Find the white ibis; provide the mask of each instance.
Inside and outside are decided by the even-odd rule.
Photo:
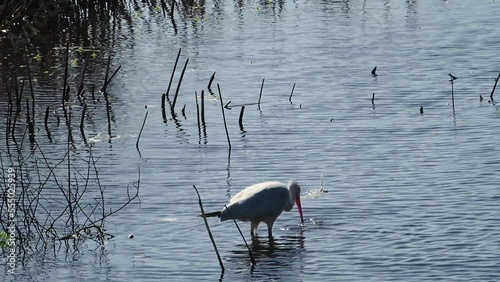
[[[266,223],[268,227],[268,235],[272,239],[272,228],[275,221],[280,214],[284,211],[291,211],[296,202],[301,220],[301,224],[303,224],[303,216],[300,198],[300,187],[295,181],[291,181],[288,186],[279,182],[266,182],[255,184],[246,188],[235,195],[220,213],[220,221],[224,221],[232,218],[244,221],[249,221],[251,224],[251,236],[256,237],[258,225],[262,222]]]

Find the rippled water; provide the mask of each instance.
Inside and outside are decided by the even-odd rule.
[[[35,259],[19,269],[17,278],[28,280],[90,280],[189,281],[197,280],[254,281],[284,280],[299,281],[498,281],[500,277],[500,238],[499,107],[487,101],[500,66],[499,52],[498,1],[484,1],[474,4],[461,1],[251,1],[206,3],[204,16],[185,17],[174,35],[169,21],[158,15],[137,17],[132,27],[124,26],[113,50],[113,66],[123,66],[110,90],[115,120],[112,141],[107,139],[105,115],[95,117],[95,125],[86,136],[95,138],[95,151],[103,156],[100,162],[105,183],[119,197],[123,196],[125,186],[135,180],[138,164],[142,171],[141,200],[108,220],[107,231],[116,235],[103,250],[91,248],[80,253]],[[297,210],[282,215],[275,224],[275,242],[268,242],[264,225],[260,229],[262,237],[250,245],[258,264],[251,268],[247,250],[232,222],[209,221],[227,271],[222,274],[202,221],[193,184],[199,188],[207,211],[219,210],[230,197],[249,184],[269,180],[288,181],[292,177],[302,185],[305,226],[300,228]],[[205,89],[214,71],[225,101],[238,105],[258,102],[261,83],[265,79],[260,112],[254,104],[246,106],[243,120],[244,132],[238,126],[239,106],[225,111],[232,148],[229,153],[218,98],[206,95],[206,136],[198,132],[194,92]],[[190,59],[177,103],[178,121],[170,119],[163,124],[160,108],[161,93],[165,92],[177,52],[183,47],[175,83],[186,58]],[[149,115],[140,143],[140,153],[135,150],[135,142],[146,111]],[[451,104],[451,89],[448,72],[458,77],[454,84],[455,114]],[[44,147],[57,152],[65,143],[65,138]],[[322,173],[327,193],[318,193]],[[291,105],[288,100],[294,82],[296,86]],[[240,224],[248,240],[249,225]],[[376,78],[369,73],[374,66],[378,66]],[[186,118],[180,114],[185,104]],[[86,147],[78,137],[82,151]]]

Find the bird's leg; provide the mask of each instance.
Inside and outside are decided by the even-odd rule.
[[[251,230],[250,230],[252,238],[257,236],[257,229],[260,222],[251,222]]]
[[[268,236],[271,240],[273,236],[272,235],[272,230],[274,222],[274,221],[267,223],[268,229]]]

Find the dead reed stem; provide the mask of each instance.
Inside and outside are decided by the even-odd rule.
[[[296,84],[295,82],[292,88],[291,95],[290,93],[289,100],[290,104],[292,104],[292,100],[290,99],[292,99],[292,95],[293,95]]]
[[[173,113],[173,111],[174,111],[177,99],[181,86],[182,82],[185,72],[186,69],[189,62],[189,58],[188,58],[181,73],[181,76],[178,83],[174,97],[171,108]]]
[[[236,221],[232,215],[230,211],[230,210],[227,205],[224,205],[229,214],[231,218],[235,224],[248,250],[250,258],[252,262],[252,266],[256,265],[256,262],[252,252],[243,234]]]
[[[194,184],[193,187],[195,190],[197,194],[199,202],[199,205],[202,215],[201,217],[203,218],[205,225],[211,241],[215,250],[217,257],[222,271],[223,273],[225,269],[220,255],[217,248],[214,238],[210,230],[207,219],[206,219],[204,210],[201,198],[199,193],[198,190]]]
[[[243,116],[245,108],[244,104],[241,108],[241,109],[239,117],[239,126],[241,131],[244,131],[243,122]]]
[[[493,96],[498,82],[500,78],[500,73],[499,71],[497,78],[495,79],[495,83],[491,93],[490,96],[490,100],[493,102],[494,101]]]
[[[176,69],[179,59],[181,53],[181,49],[180,47],[177,56],[171,76],[168,87],[166,93],[166,98],[169,99],[169,92],[172,84]],[[163,106],[165,107],[165,102]]]
[[[231,151],[231,143],[227,127],[227,125],[225,116],[224,107],[223,101],[219,84],[217,83],[218,90],[221,107],[224,124],[226,134],[228,142],[229,148]]]
[[[69,56],[69,40],[66,45],[65,55],[65,62],[64,81],[63,88],[62,103],[63,107],[65,103],[67,98],[66,95],[68,94],[66,93],[67,87],[68,74]]]
[[[84,83],[85,73],[88,65],[89,57],[89,53],[87,53],[85,59],[84,67],[82,73],[79,88],[77,94],[78,98],[79,97],[84,94]]]
[[[204,100],[205,102],[204,95],[204,90],[202,90],[201,93],[201,97],[200,101],[201,105],[201,122],[204,126],[206,124],[205,119],[205,105]]]
[[[211,88],[211,86],[215,78],[216,72],[214,72],[210,79],[208,86],[208,90],[211,95],[215,95]]]
[[[148,114],[148,110],[145,115],[144,120],[139,133],[136,143],[136,147],[138,150],[139,141],[144,127],[147,119]]]
[[[260,91],[258,103],[258,108],[260,111],[260,106],[262,94],[265,80],[265,78],[263,78]]]

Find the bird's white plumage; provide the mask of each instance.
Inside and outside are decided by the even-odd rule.
[[[272,236],[272,226],[277,217],[284,211],[290,211],[293,207],[298,196],[300,196],[300,186],[295,182],[291,182],[288,188],[285,184],[278,182],[263,182],[248,187],[241,191],[233,197],[232,197],[227,205],[228,209],[224,208],[221,213],[220,220],[223,221],[233,218],[238,220],[251,222],[251,232],[253,237],[260,222],[265,222],[268,226],[269,236]]]

